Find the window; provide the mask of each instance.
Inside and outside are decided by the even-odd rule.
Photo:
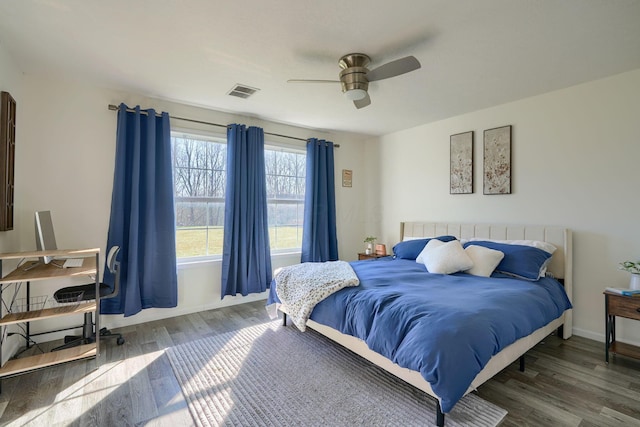
[[[226,176],[226,139],[219,137],[206,137],[198,135],[181,134],[172,132],[173,169],[174,179],[174,196],[176,215],[176,246],[178,258],[217,255],[222,254]]]
[[[304,214],[305,179],[306,169],[306,153],[301,150],[297,151],[283,148],[270,146],[265,148],[265,164],[267,192],[269,234],[271,251],[276,253],[294,249],[300,250],[302,244],[302,229]]]
[[[223,243],[224,209],[226,181],[226,136],[204,136],[172,131],[173,170],[174,178],[174,195],[176,210],[176,245],[178,258],[201,257],[206,256],[221,257]],[[269,234],[272,253],[284,252],[301,249],[306,165],[306,155],[304,150],[265,144],[265,161]]]

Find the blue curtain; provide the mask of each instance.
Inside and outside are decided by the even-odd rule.
[[[226,295],[258,293],[263,292],[269,287],[272,277],[267,212],[267,204],[263,129],[256,127],[245,128],[245,125],[231,124],[227,129],[227,181],[226,185],[221,299]]]
[[[165,113],[158,117],[153,109],[142,111],[138,105],[132,113],[125,104],[121,104],[118,110],[115,167],[110,219],[107,242],[107,250],[114,245],[120,245],[120,267],[121,288],[117,297],[101,300],[101,313],[106,314],[122,314],[131,316],[146,308],[157,307],[168,308],[177,306],[177,285],[175,227],[169,115]],[[105,267],[103,281],[113,286],[114,277]]]
[[[317,262],[334,261],[338,259],[338,251],[336,225],[335,192],[334,159],[334,147],[333,142],[312,138],[307,141],[306,174],[306,182],[301,262]]]

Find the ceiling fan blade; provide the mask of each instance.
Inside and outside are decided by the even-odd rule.
[[[321,80],[301,79],[291,79],[287,80],[287,83],[340,83],[340,81],[338,80]]]
[[[413,56],[409,56],[386,63],[372,70],[367,73],[367,78],[369,82],[376,81],[404,74],[420,68],[421,66],[420,62]]]
[[[357,109],[360,109],[365,107],[371,104],[371,100],[369,94],[367,93],[365,97],[363,99],[354,101],[354,104]]]

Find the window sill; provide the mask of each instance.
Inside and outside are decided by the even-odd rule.
[[[201,257],[199,258],[185,258],[177,260],[177,267],[179,270],[193,268],[197,268],[209,265],[222,264],[222,257]],[[296,256],[299,258],[301,255],[301,251],[293,251],[291,252],[279,252],[271,254],[271,259],[274,260]]]
[[[208,265],[213,265],[217,263],[221,263],[222,259],[220,258],[203,258],[199,259],[191,258],[185,259],[177,259],[177,266],[178,270],[193,268],[196,268]]]

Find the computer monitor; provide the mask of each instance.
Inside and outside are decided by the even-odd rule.
[[[42,251],[56,250],[57,248],[51,214],[51,211],[37,211],[35,214],[35,221],[36,243],[37,250]],[[48,264],[55,258],[52,256],[46,256],[41,258],[41,262]]]

